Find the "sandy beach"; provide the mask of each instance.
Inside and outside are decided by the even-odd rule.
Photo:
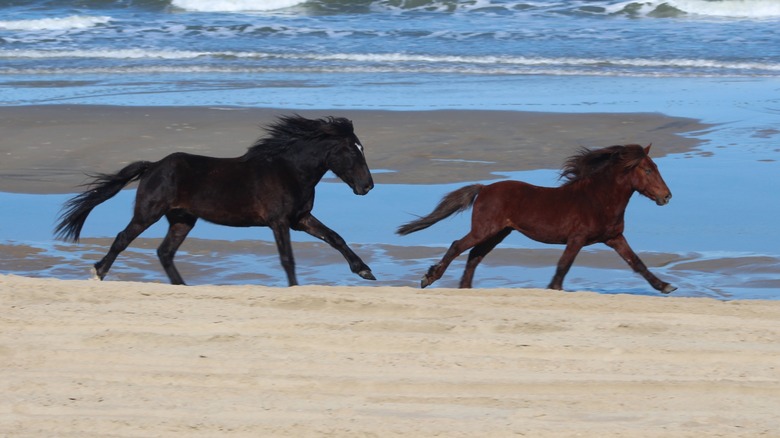
[[[778,370],[780,301],[719,301],[708,299],[567,293],[539,290],[475,290],[308,286],[292,288],[249,286],[212,286],[178,287],[151,283],[73,281],[0,275],[0,291],[5,310],[0,320],[0,357],[4,368],[0,378],[0,435],[17,437],[244,436],[335,436],[344,437],[385,436],[682,437],[718,436],[741,437],[777,436],[780,425],[780,374]]]

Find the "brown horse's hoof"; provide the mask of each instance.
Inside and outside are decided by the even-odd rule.
[[[436,264],[431,266],[423,277],[421,281],[421,288],[424,288],[432,284],[436,279],[440,278],[440,275],[437,275],[436,270],[439,268],[440,264]]]
[[[376,280],[375,276],[372,274],[371,270],[365,269],[367,270],[362,270],[357,273],[361,278],[368,280]]]
[[[677,287],[674,286],[670,284],[665,284],[661,290],[662,293],[667,294],[668,294],[677,290]]]

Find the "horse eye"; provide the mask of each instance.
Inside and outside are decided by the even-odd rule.
[[[653,170],[650,168],[645,168],[645,172],[648,176],[649,175],[653,173]]]
[[[364,148],[363,147],[359,142],[355,142],[355,147],[362,153],[364,152]]]

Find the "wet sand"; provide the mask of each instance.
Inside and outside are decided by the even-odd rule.
[[[0,435],[17,437],[78,436],[299,437],[303,436],[614,437],[775,436],[780,427],[780,380],[778,372],[780,301],[717,301],[713,299],[628,296],[511,289],[474,290],[353,287],[170,286],[150,283],[53,280],[0,275],[0,291],[5,309],[0,320],[0,393]]]
[[[356,133],[364,144],[370,168],[394,171],[376,174],[376,183],[433,183],[473,181],[493,178],[492,172],[559,168],[563,161],[580,147],[599,147],[627,143],[653,144],[653,157],[689,151],[699,142],[686,134],[709,128],[695,120],[655,114],[571,114],[488,111],[415,111],[403,112],[381,111],[330,110],[298,112],[306,117],[344,116],[353,120]],[[85,180],[84,173],[112,172],[135,160],[157,160],[175,151],[224,157],[239,156],[264,132],[259,128],[292,111],[272,109],[75,106],[0,107],[0,130],[3,134],[0,150],[0,191],[19,193],[70,193]]]

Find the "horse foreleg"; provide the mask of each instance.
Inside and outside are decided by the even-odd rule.
[[[157,250],[158,257],[171,283],[181,285],[185,284],[173,262],[174,257],[176,252],[190,231],[194,227],[197,217],[182,213],[172,213],[167,215],[169,223],[169,230],[163,241]]]
[[[327,243],[342,254],[347,261],[352,272],[367,280],[376,280],[370,268],[364,263],[360,257],[355,254],[340,235],[323,224],[315,217],[310,214],[300,219],[293,227],[293,229],[305,232]]]
[[[547,289],[562,290],[563,288],[563,279],[570,269],[576,257],[584,245],[583,243],[578,240],[570,240],[567,244],[565,249],[557,264],[556,271]]]
[[[475,246],[470,252],[459,287],[462,288],[471,288],[474,274],[476,268],[486,255],[491,251],[510,234],[511,229],[507,228],[485,241]]]
[[[295,272],[295,265],[290,237],[290,230],[289,225],[285,224],[281,224],[271,225],[272,230],[274,235],[282,266],[286,273],[289,286],[294,286],[298,284]]]
[[[662,281],[649,271],[646,266],[631,248],[622,234],[619,236],[605,242],[608,246],[614,249],[628,264],[633,270],[643,276],[651,286],[665,294],[675,291],[677,288],[668,283]]]

